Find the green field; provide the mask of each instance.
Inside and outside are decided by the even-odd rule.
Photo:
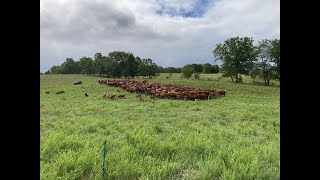
[[[201,80],[188,79],[182,79],[180,74],[173,74],[172,79],[167,79],[168,74],[163,74],[147,81],[168,84],[188,85],[196,87],[227,90],[226,96],[206,101],[196,101],[157,99],[153,104],[148,96],[144,96],[145,101],[138,101],[135,94],[127,92],[119,88],[102,85],[96,82],[100,77],[81,75],[40,75],[40,179],[102,179],[102,166],[103,140],[107,139],[106,179],[223,179],[227,180],[252,179],[280,179],[280,89],[278,81],[272,81],[273,86],[262,86],[259,80],[253,80],[249,77],[244,77],[244,83],[238,84],[231,82],[231,78],[221,78],[221,74],[201,74]],[[103,98],[103,94],[125,94],[127,99],[118,99],[112,100]],[[72,85],[76,80],[83,80],[83,85]],[[60,90],[65,90],[64,94],[54,94]],[[88,93],[88,97],[84,97],[84,93]]]

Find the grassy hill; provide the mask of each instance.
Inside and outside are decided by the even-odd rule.
[[[167,79],[168,74],[162,74],[154,79],[134,79],[167,84],[174,84],[215,89],[227,89],[226,97],[220,97],[207,101],[196,101],[157,99],[153,104],[148,96],[143,95],[144,101],[137,101],[135,93],[130,93],[116,87],[111,87],[97,83],[97,79],[105,79],[100,77],[81,75],[40,75],[40,175],[41,179],[101,179],[102,167],[103,140],[107,139],[106,179],[254,179],[280,179],[280,91],[279,82],[273,80],[274,86],[262,86],[260,80],[253,80],[249,77],[243,77],[244,83],[240,84],[232,83],[230,78],[221,78],[221,74],[201,74],[201,80],[189,79],[182,79],[180,74],[173,74],[172,79]],[[103,94],[125,94],[127,99],[118,99],[112,100],[103,98]],[[80,80],[84,83],[80,85],[72,85],[76,80]],[[60,95],[54,93],[61,90],[66,91]],[[86,92],[89,96],[85,97]]]

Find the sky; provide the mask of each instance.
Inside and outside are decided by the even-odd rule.
[[[95,53],[99,52],[106,56],[113,51],[121,51],[130,52],[141,58],[150,58],[157,64],[164,67],[180,67],[187,64],[198,63],[220,64],[215,62],[212,51],[218,43],[222,43],[229,38],[237,36],[242,37],[252,37],[255,43],[263,39],[280,39],[280,0],[269,0],[265,1],[257,0],[53,0],[40,0],[40,72],[45,72],[53,66],[62,64],[66,58],[72,58],[77,61],[82,57],[94,57]]]

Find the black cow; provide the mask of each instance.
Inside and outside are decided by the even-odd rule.
[[[73,83],[75,84],[73,85],[77,85],[82,84],[82,81],[78,81]]]

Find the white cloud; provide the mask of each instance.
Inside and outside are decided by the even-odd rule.
[[[195,0],[135,0],[65,0],[40,0],[40,57],[41,71],[46,71],[53,65],[61,64],[67,56],[77,60],[83,56],[93,56],[97,51],[105,55],[110,52],[116,50],[130,51],[142,58],[151,58],[158,64],[164,66],[181,66],[188,63],[213,63],[212,49],[219,43],[233,36],[252,36],[256,42],[262,39],[280,38],[280,0],[259,1],[253,0],[218,0],[207,4],[206,11],[202,16],[193,18],[167,15],[168,8],[187,11],[199,6],[199,2]],[[163,11],[162,16],[156,13],[161,7]]]

